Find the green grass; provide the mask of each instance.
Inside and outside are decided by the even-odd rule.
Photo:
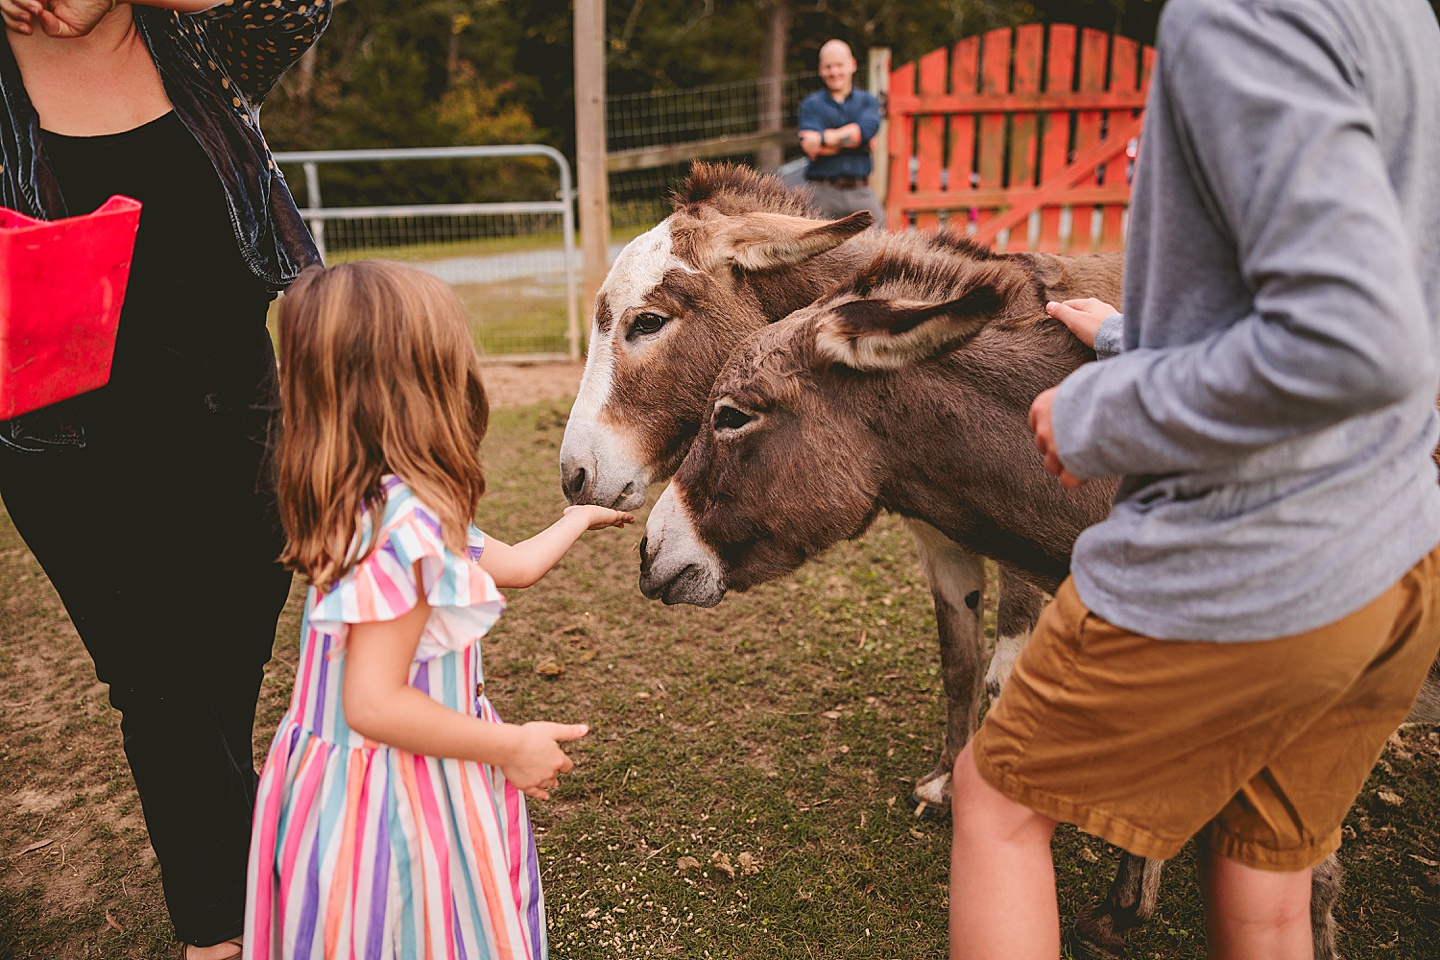
[[[589,722],[594,732],[572,749],[577,765],[552,802],[531,804],[542,855],[554,958],[941,958],[946,944],[948,825],[915,820],[904,804],[912,783],[934,764],[942,717],[929,597],[902,525],[884,517],[862,541],[841,545],[791,578],[728,598],[715,609],[669,608],[643,600],[636,589],[638,529],[588,534],[553,574],[529,591],[512,590],[510,608],[484,644],[488,691],[506,718]],[[0,957],[167,957],[164,905],[116,732],[116,719],[50,589],[6,519],[0,521],[0,745],[0,854]],[[1421,729],[1392,745],[1350,817],[1345,862],[1351,877],[1339,912],[1346,960],[1421,960],[1438,955],[1440,883],[1440,733]],[[505,540],[524,538],[552,521],[562,509],[555,466],[567,405],[548,403],[496,414],[484,447],[490,486],[481,506],[481,527]],[[1130,939],[1130,958],[1192,960],[1203,956],[1203,925],[1188,852],[1170,866],[1157,919]],[[1055,843],[1062,915],[1071,918],[1108,889],[1115,851],[1067,827]],[[284,709],[293,673],[300,598],[297,590],[281,622],[257,722],[257,757]],[[551,678],[535,668],[552,658],[562,670]],[[164,617],[164,586],[157,583],[156,617]],[[1398,806],[1379,799],[1381,786],[1403,799]],[[19,851],[47,837],[57,842],[26,854]]]
[[[485,284],[465,284],[452,287],[463,304],[470,319],[475,345],[482,357],[521,354],[564,354],[569,350],[566,335],[568,315],[562,286],[558,291],[537,290],[525,279]],[[279,300],[271,303],[267,323],[274,341]],[[586,318],[580,317],[581,337],[586,334]]]
[[[527,353],[565,353],[568,348],[566,329],[568,315],[562,284],[553,292],[532,290],[525,281],[503,283],[458,285],[453,288],[471,317],[476,347],[482,356]],[[581,326],[581,336],[585,336],[586,324],[583,317],[577,319]]]
[[[557,249],[563,246],[563,232],[558,229],[513,236],[485,237],[467,240],[428,242],[367,247],[363,249],[327,251],[327,262],[332,264],[362,259],[386,259],[407,262],[422,262],[457,257],[517,253]],[[643,226],[613,226],[610,233],[611,242],[627,242],[650,228],[654,223]],[[576,251],[580,249],[580,238],[577,234],[574,241]]]
[[[568,351],[566,290],[562,280],[541,285],[532,278],[523,277],[510,280],[455,285],[455,292],[464,304],[472,322],[476,346],[483,356],[530,354],[564,354]],[[421,264],[454,257],[533,252],[556,249],[562,245],[562,233],[554,231],[521,236],[378,247],[328,254],[327,261],[331,265],[363,259],[386,259]],[[624,227],[611,230],[612,242],[626,242],[645,231],[646,227]],[[588,330],[588,305],[580,303],[578,320],[582,339]],[[272,334],[275,307],[270,308]],[[582,277],[576,276],[577,290]]]

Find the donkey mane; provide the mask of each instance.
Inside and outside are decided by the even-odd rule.
[[[983,286],[993,286],[1004,300],[1024,286],[1039,284],[1022,263],[1000,256],[957,235],[902,234],[891,237],[868,264],[851,279],[841,282],[831,293],[832,297],[851,295],[867,298],[878,296],[940,302],[954,299],[963,291]]]
[[[934,232],[922,235],[934,249],[953,253],[977,261],[1004,260],[1004,256],[996,252],[991,248],[976,242],[951,225],[944,225]]]
[[[777,178],[737,164],[694,162],[689,174],[672,195],[673,210],[698,217],[700,207],[707,207],[723,215],[729,216],[760,211],[819,219],[819,214],[806,191],[793,191]]]

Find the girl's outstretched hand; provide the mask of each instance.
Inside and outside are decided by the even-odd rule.
[[[634,522],[634,518],[631,514],[603,507],[592,505],[575,505],[564,508],[564,515],[568,517],[573,512],[583,512],[587,518],[587,530],[596,530],[608,527],[623,527]]]
[[[631,514],[593,505],[568,506],[560,519],[540,533],[512,546],[489,537],[479,562],[500,587],[527,587],[533,585],[547,573],[586,531],[610,527],[622,527],[635,521]]]
[[[1118,311],[1111,305],[1095,298],[1087,298],[1047,303],[1046,310],[1050,316],[1064,324],[1073,334],[1090,348],[1094,348],[1098,329],[1104,320]]]
[[[542,800],[550,799],[549,791],[557,786],[559,774],[573,770],[573,763],[559,747],[559,743],[578,739],[588,734],[588,726],[583,724],[561,724],[534,720],[516,728],[516,742],[508,760],[499,764],[501,770],[508,780],[528,796]]]

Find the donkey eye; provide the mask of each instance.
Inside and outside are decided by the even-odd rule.
[[[668,317],[649,311],[638,314],[632,321],[629,333],[630,337],[651,335],[657,332],[668,322]]]
[[[727,405],[721,405],[716,408],[714,419],[714,428],[716,432],[722,432],[739,430],[756,419],[754,415],[745,412],[735,407]]]

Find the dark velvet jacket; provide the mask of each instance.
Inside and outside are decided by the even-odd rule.
[[[328,24],[333,0],[228,0],[203,12],[187,14],[137,4],[132,10],[136,25],[151,54],[176,115],[209,156],[225,191],[238,250],[256,277],[272,292],[285,288],[303,269],[321,258],[259,128],[259,108],[282,74],[301,57]],[[54,219],[70,215],[45,154],[39,119],[26,91],[9,42],[0,42],[0,204],[35,218]],[[32,453],[85,446],[85,433],[56,405],[0,423],[0,447]]]
[[[306,266],[321,259],[258,126],[261,104],[284,72],[303,54],[328,24],[333,0],[230,0],[208,10],[190,15],[137,4],[132,9],[136,25],[156,64],[167,95],[177,115],[211,159],[228,198],[232,224],[241,254],[256,276],[271,290],[280,291]],[[0,43],[0,157],[0,204],[34,217],[50,220],[69,215],[44,152],[38,118],[24,86],[9,43]]]

